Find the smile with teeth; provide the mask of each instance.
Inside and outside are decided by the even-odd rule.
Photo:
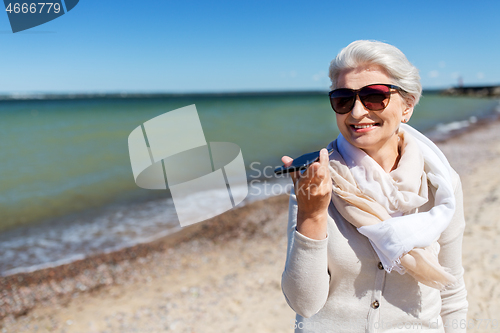
[[[376,125],[377,124],[365,124],[361,125],[350,125],[352,126],[356,129],[362,129],[372,127]]]

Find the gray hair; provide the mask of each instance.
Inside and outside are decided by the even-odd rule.
[[[331,88],[332,90],[336,88],[338,77],[343,70],[352,69],[362,65],[377,65],[382,67],[393,81],[392,84],[400,87],[405,91],[400,91],[401,96],[406,103],[416,105],[421,97],[422,91],[418,69],[410,63],[404,54],[396,47],[379,41],[359,40],[353,42],[343,49],[330,64],[329,72],[329,76],[332,82]]]

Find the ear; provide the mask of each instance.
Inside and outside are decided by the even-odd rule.
[[[405,123],[409,121],[413,113],[414,107],[414,99],[412,98],[408,100],[410,101],[406,101],[406,103],[404,103],[404,106],[401,118],[401,122]]]

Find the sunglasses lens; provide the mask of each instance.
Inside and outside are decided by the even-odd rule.
[[[334,111],[340,114],[344,114],[349,112],[352,108],[355,101],[355,95],[353,91],[349,89],[337,89],[331,93],[330,98],[331,105]]]
[[[389,103],[391,92],[391,88],[397,88],[397,87],[380,84],[374,84],[363,87],[359,90],[354,90],[346,88],[337,89],[329,93],[332,108],[336,113],[343,114],[349,113],[352,109],[356,100],[356,95],[359,96],[360,100],[367,110],[376,111],[384,110]]]
[[[359,95],[360,99],[366,108],[373,111],[377,111],[385,109],[389,102],[391,92],[389,87],[382,85],[373,85],[362,88],[360,92],[359,90]]]

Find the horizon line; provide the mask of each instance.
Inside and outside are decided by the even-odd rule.
[[[224,91],[202,92],[149,92],[127,92],[123,91],[119,92],[114,91],[104,92],[18,92],[4,93],[0,92],[0,101],[13,100],[46,100],[69,99],[114,98],[155,98],[178,97],[201,97],[258,96],[273,96],[298,94],[303,95],[327,94],[329,90],[318,90],[320,89],[310,90],[305,89],[303,90],[288,90],[242,91]],[[422,90],[429,92],[439,92],[451,88],[428,88]]]
[[[148,92],[132,91],[111,91],[105,92],[101,91],[89,92],[9,92],[0,93],[0,101],[19,100],[45,100],[88,99],[114,99],[118,98],[122,99],[131,98],[157,98],[180,97],[203,97],[258,96],[284,96],[296,94],[301,95],[308,95],[327,94],[329,90],[311,89],[302,89],[300,90],[258,90],[236,91],[218,91],[180,92],[152,91]],[[491,84],[493,85],[479,85],[443,87],[423,88],[423,92],[432,93],[438,93],[453,89],[484,88],[491,88],[500,87],[500,85]]]

